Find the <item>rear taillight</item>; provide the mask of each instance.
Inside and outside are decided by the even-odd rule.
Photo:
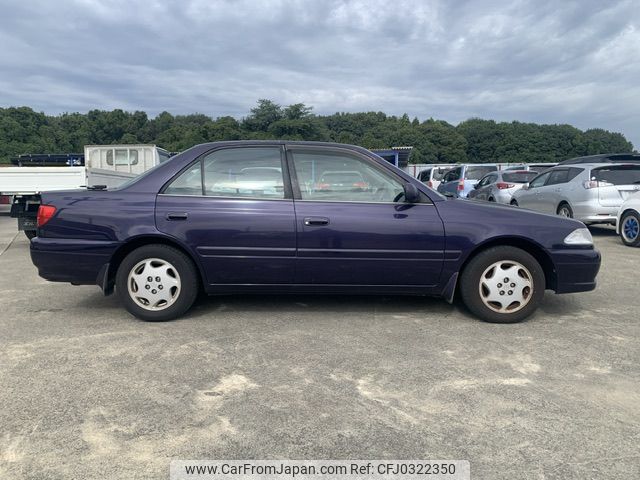
[[[512,188],[516,185],[514,184],[502,182],[497,182],[495,186],[499,189],[507,189]]]
[[[47,223],[54,215],[56,211],[55,207],[51,205],[40,205],[37,215],[37,227],[41,227]]]
[[[10,202],[10,196],[0,195],[0,204],[9,204]]]
[[[586,189],[598,188],[598,181],[588,180],[583,182],[583,187]]]
[[[457,190],[459,191],[463,191],[464,189],[464,179],[460,179],[458,183]]]

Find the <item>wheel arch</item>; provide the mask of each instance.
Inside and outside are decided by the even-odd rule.
[[[558,212],[560,208],[564,205],[567,205],[573,212],[573,208],[568,200],[564,199],[562,199],[558,204],[556,208],[556,213]]]
[[[205,283],[205,278],[204,271],[200,263],[188,248],[176,239],[162,235],[144,235],[132,238],[127,241],[116,250],[111,257],[101,285],[104,292],[107,295],[112,293],[115,285],[115,277],[119,266],[127,255],[136,249],[146,245],[159,244],[172,247],[180,251],[188,257],[194,264],[199,274],[200,285],[201,289]]]
[[[502,246],[509,246],[522,249],[534,257],[541,266],[544,272],[545,278],[545,289],[555,290],[557,283],[557,277],[555,267],[551,258],[544,248],[535,242],[529,239],[520,237],[496,237],[488,240],[481,244],[476,246],[467,256],[458,270],[454,294],[458,292],[459,286],[458,279],[472,258],[484,251],[490,248]]]
[[[640,210],[639,212],[636,208],[630,207],[629,207],[622,211],[619,216],[620,220],[620,222],[616,221],[616,232],[619,236],[621,233],[621,224],[624,218],[627,214],[632,213],[637,214],[635,215],[640,216]]]

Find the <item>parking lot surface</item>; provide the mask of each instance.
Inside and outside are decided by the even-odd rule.
[[[439,299],[391,297],[269,296],[202,298],[184,319],[166,323],[143,323],[124,312],[115,296],[103,297],[98,288],[49,283],[39,278],[29,258],[28,241],[7,215],[0,220],[0,478],[58,479],[167,478],[170,459],[469,459],[473,479],[640,478],[640,297],[638,289],[640,250],[624,247],[611,228],[592,228],[604,261],[595,293],[557,296],[548,291],[540,310],[524,324],[496,325],[479,322],[458,305],[451,306]]]

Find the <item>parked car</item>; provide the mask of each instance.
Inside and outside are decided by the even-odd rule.
[[[446,173],[437,189],[437,191],[445,195],[465,198],[483,176],[490,172],[499,170],[497,165],[468,165],[464,164],[454,168]]]
[[[318,191],[323,191],[333,195],[333,192],[346,191],[364,191],[369,189],[369,185],[365,180],[359,171],[325,171],[320,175],[320,179],[315,185],[315,189]]]
[[[640,154],[626,153],[621,154],[600,154],[587,156],[577,157],[560,162],[558,165],[592,164],[601,163],[640,163]]]
[[[420,171],[417,177],[421,182],[432,188],[437,190],[445,174],[453,168],[453,166],[434,166]]]
[[[628,246],[636,247],[640,246],[640,193],[635,193],[627,198],[620,207],[617,214],[616,231],[620,236],[623,243]]]
[[[473,199],[506,204],[510,204],[513,194],[538,175],[533,171],[506,170],[504,171],[496,171],[484,176],[474,187],[468,194],[468,198]]]
[[[600,164],[579,164],[568,166],[559,165],[539,175],[523,188],[514,193],[511,204],[547,213],[578,219],[586,224],[599,223],[615,224],[619,207],[630,195],[640,190],[640,164],[620,164],[602,163]]]
[[[143,320],[162,321],[180,317],[190,308],[200,289],[211,295],[238,293],[304,293],[435,295],[452,301],[457,290],[470,311],[485,321],[508,323],[522,320],[534,312],[547,289],[565,293],[593,290],[601,256],[594,248],[590,234],[581,222],[498,205],[445,198],[364,148],[320,142],[242,141],[203,144],[192,148],[114,190],[44,192],[38,215],[38,236],[31,241],[31,257],[41,277],[51,281],[99,285],[106,295],[116,291],[128,311]],[[282,177],[253,191],[227,189],[221,194],[207,189],[240,168],[249,173],[266,168],[280,169]],[[371,188],[328,191],[314,187],[325,171],[358,172]]]

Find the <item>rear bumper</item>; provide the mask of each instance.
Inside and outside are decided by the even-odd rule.
[[[102,285],[105,267],[109,262],[111,257],[119,245],[117,242],[111,242],[88,240],[62,239],[35,237],[31,242],[30,251],[33,264],[37,267],[39,275],[46,280],[58,282],[66,282],[81,285]]]
[[[598,250],[592,249],[568,249],[566,250],[555,250],[551,252],[552,259],[556,270],[556,284],[554,289],[557,294],[581,292],[594,290],[596,286],[596,277],[599,271],[601,262],[601,256]]]

